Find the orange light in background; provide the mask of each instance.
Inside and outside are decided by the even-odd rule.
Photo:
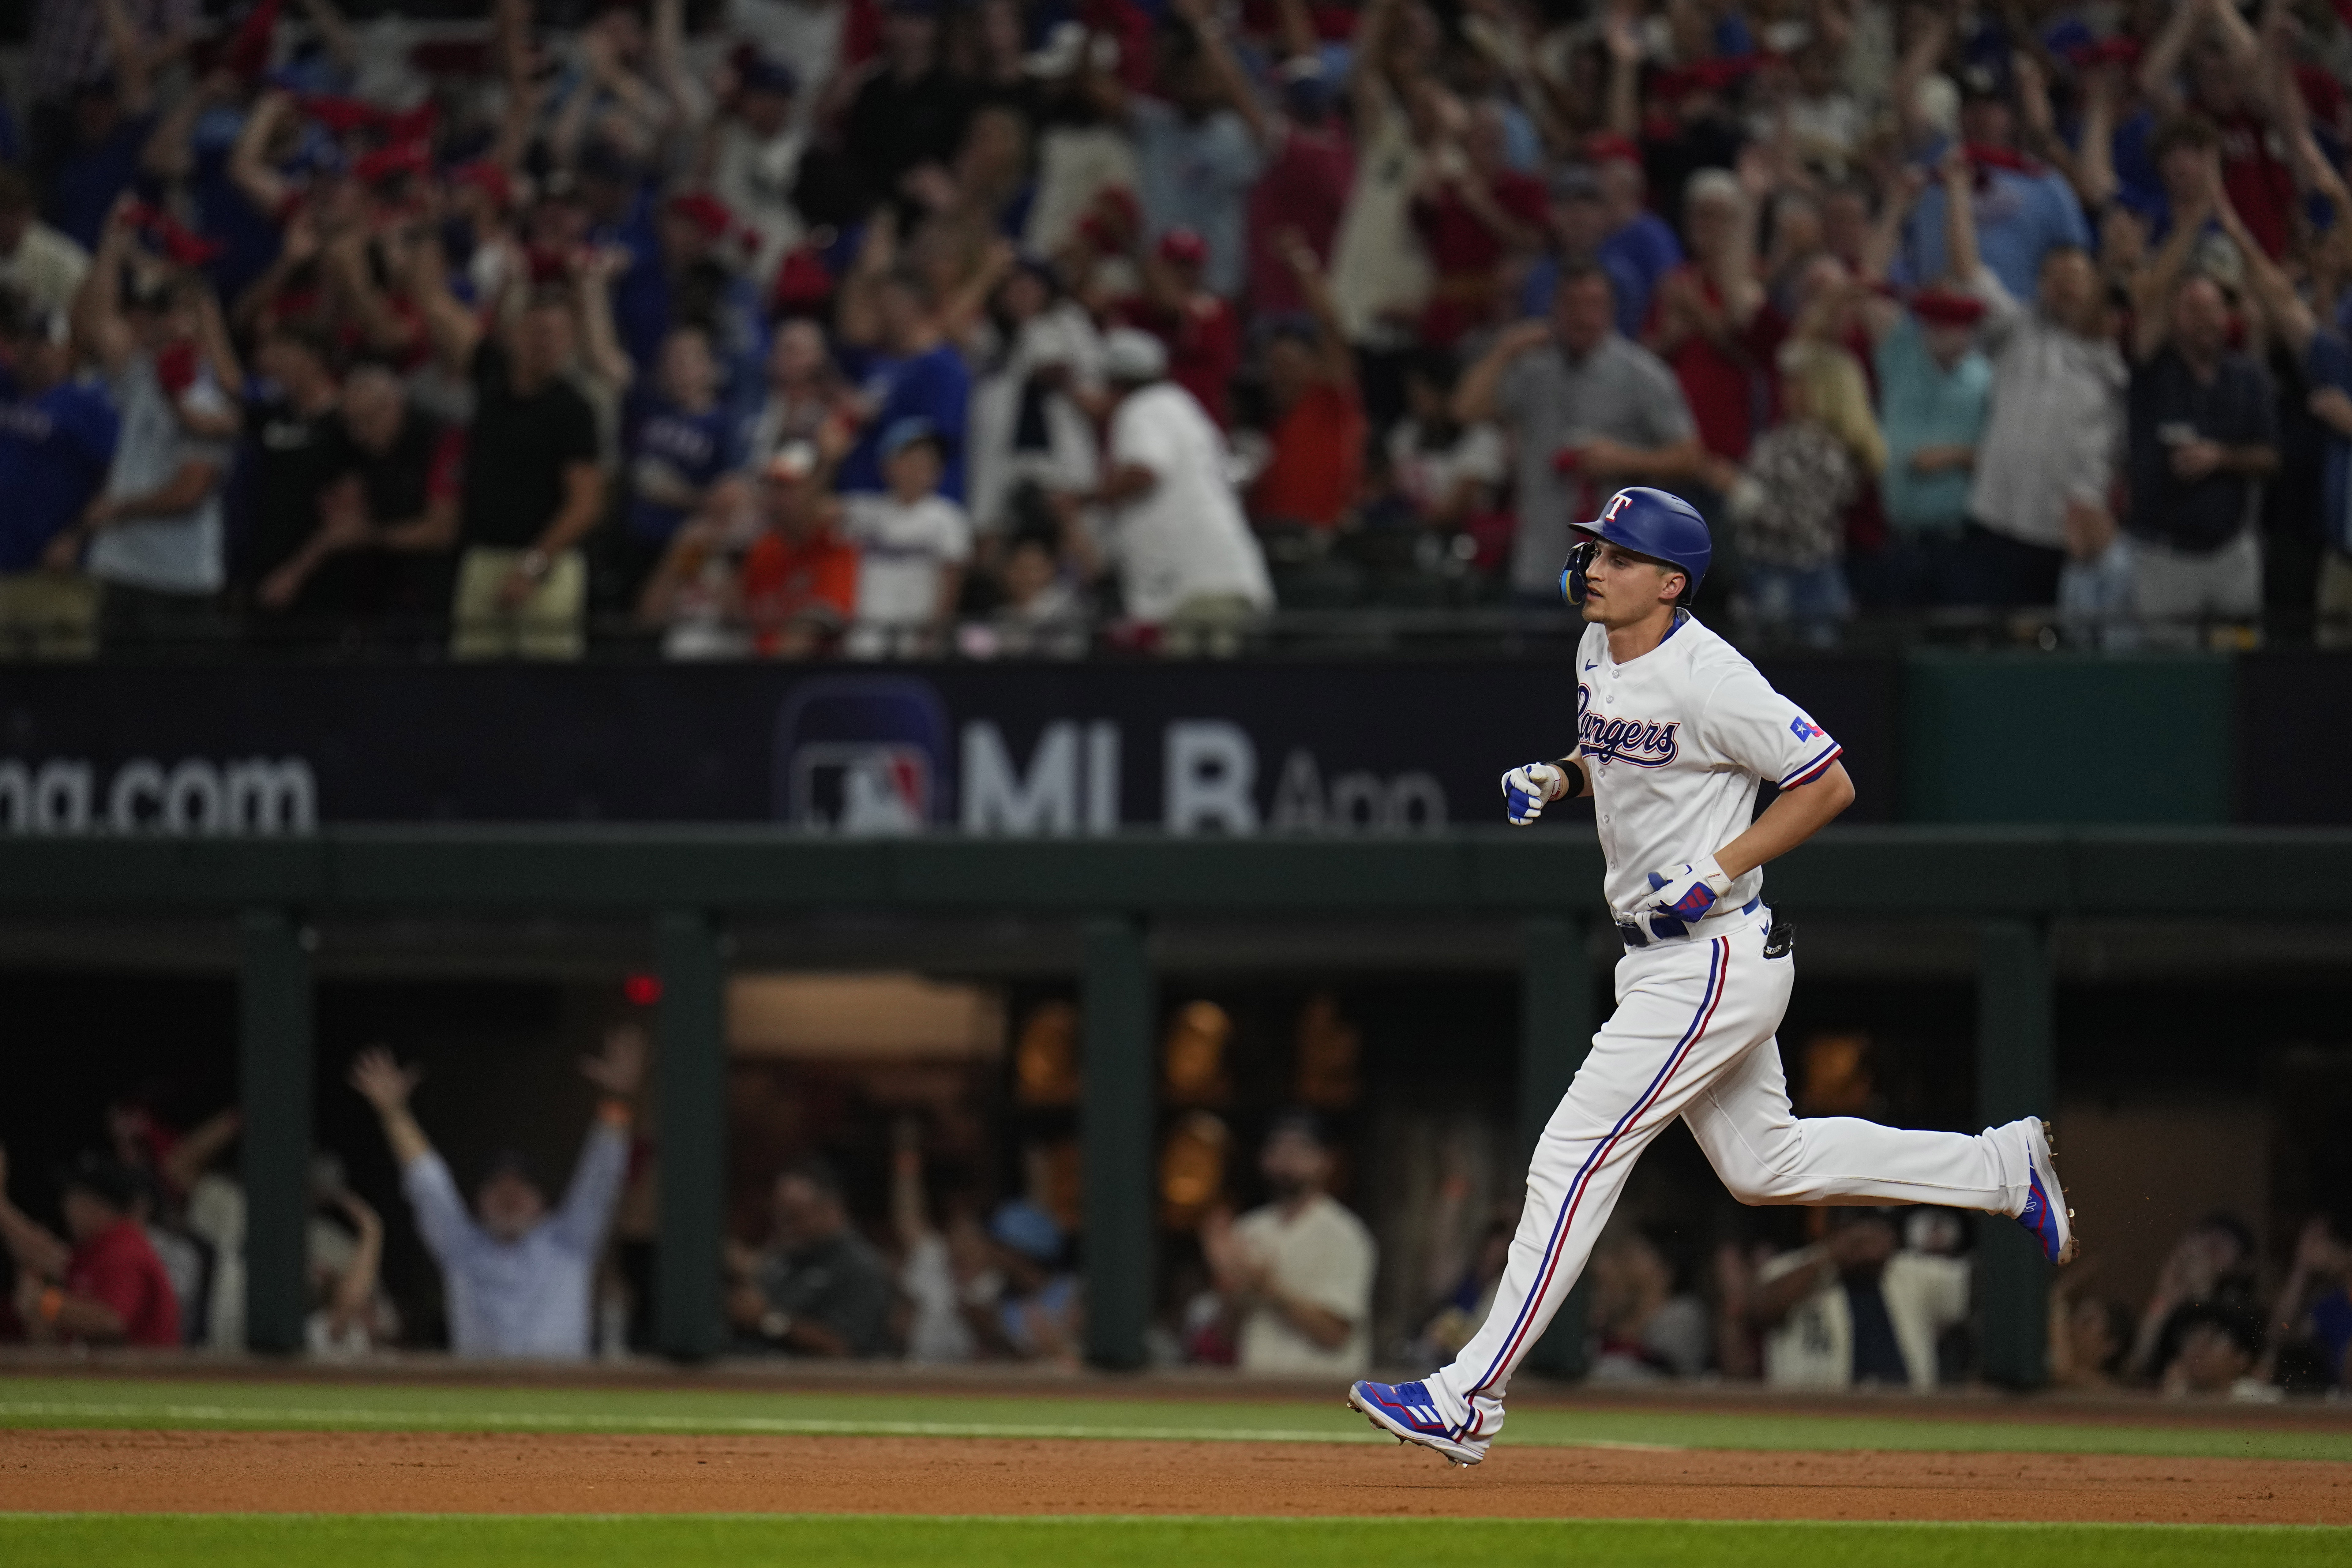
[[[659,1001],[662,992],[661,981],[657,975],[641,973],[629,974],[625,980],[623,988],[625,1000],[633,1006],[651,1006]]]

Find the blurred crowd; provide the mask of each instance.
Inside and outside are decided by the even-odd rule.
[[[579,1067],[597,1098],[577,1160],[559,1194],[520,1152],[495,1152],[460,1182],[410,1104],[422,1074],[379,1047],[353,1059],[347,1083],[376,1113],[406,1212],[440,1285],[396,1301],[381,1277],[387,1225],[330,1154],[314,1162],[308,1229],[309,1353],[331,1360],[436,1347],[469,1358],[577,1361],[652,1350],[651,1203],[657,1153],[636,1122],[649,1047],[642,1028],[624,1022]],[[1798,1392],[1878,1387],[1927,1392],[1979,1380],[1972,1215],[1925,1207],[1806,1210],[1797,1245],[1699,1236],[1706,1226],[1620,1215],[1595,1248],[1581,1288],[1584,1341],[1536,1363],[1610,1384],[1731,1378]],[[720,1300],[730,1355],[1078,1365],[1086,1352],[1083,1246],[1051,1181],[994,1202],[927,1163],[920,1120],[899,1121],[883,1186],[858,1191],[823,1156],[796,1158],[772,1177],[760,1219],[725,1241]],[[1255,1375],[1344,1380],[1381,1364],[1425,1371],[1449,1362],[1490,1308],[1515,1226],[1512,1215],[1439,1199],[1395,1223],[1415,1239],[1390,1249],[1338,1194],[1349,1152],[1321,1112],[1292,1107],[1265,1122],[1253,1186],[1265,1201],[1236,1215],[1222,1196],[1172,1233],[1147,1349],[1154,1364],[1223,1367]],[[240,1351],[246,1340],[245,1197],[227,1156],[241,1131],[235,1108],[181,1130],[138,1100],[109,1108],[105,1141],[40,1181],[0,1160],[0,1241],[14,1286],[0,1301],[0,1342]],[[2352,1245],[2341,1213],[2309,1215],[2289,1247],[2266,1250],[2244,1219],[2217,1210],[2181,1234],[2141,1300],[2105,1291],[2096,1251],[2056,1278],[2049,1302],[2048,1380],[2061,1389],[2268,1399],[2352,1388]],[[1375,1300],[1384,1268],[1405,1314],[1375,1333]]]
[[[2352,636],[2352,353],[2344,336],[2352,26],[2317,0],[1924,5],[1863,0],[501,0],[453,21],[314,0],[38,0],[0,117],[0,658],[187,647],[403,646],[457,658],[577,658],[595,641],[692,658],[1076,657],[1096,649],[1230,654],[1281,613],[1557,607],[1567,528],[1624,483],[1663,484],[1698,501],[1718,540],[1701,608],[1746,637],[1832,644],[1865,612],[2109,647]]]

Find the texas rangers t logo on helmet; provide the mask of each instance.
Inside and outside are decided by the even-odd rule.
[[[1603,510],[1599,521],[1604,523],[1614,520],[1622,510],[1631,503],[1633,498],[1629,491],[1621,489],[1613,495]]]

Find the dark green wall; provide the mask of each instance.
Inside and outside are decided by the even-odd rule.
[[[1913,654],[1905,664],[1901,716],[1904,742],[1903,820],[1924,823],[2220,823],[2231,820],[2235,700],[2231,662],[2225,656],[2074,656],[2029,653]]]

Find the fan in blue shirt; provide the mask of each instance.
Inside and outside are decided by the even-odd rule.
[[[664,338],[660,351],[658,393],[636,426],[628,446],[632,498],[627,516],[628,531],[635,539],[649,544],[665,544],[685,519],[701,506],[711,484],[740,463],[739,423],[718,400],[719,371],[707,332],[697,326],[673,328]]]
[[[8,369],[0,373],[0,494],[8,503],[0,509],[0,574],[36,571],[50,541],[76,521],[103,484],[113,456],[118,432],[117,416],[102,386],[69,378],[70,349],[63,341],[53,341],[45,321],[7,321]]]

